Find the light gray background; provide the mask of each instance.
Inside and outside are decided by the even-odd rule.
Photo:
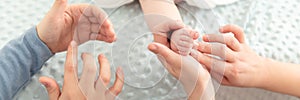
[[[299,0],[243,0],[230,5],[222,6],[212,9],[219,17],[212,15],[212,10],[204,10],[189,6],[184,3],[179,4],[182,15],[185,23],[202,32],[211,33],[216,32],[218,25],[215,21],[220,19],[224,23],[233,23],[245,28],[247,41],[250,46],[261,55],[281,61],[295,63],[300,63],[300,43],[298,42],[300,39],[300,11]],[[136,2],[117,9],[107,9],[118,35],[119,41],[113,44],[106,44],[102,42],[94,42],[88,43],[80,47],[80,52],[90,52],[94,54],[103,53],[107,56],[112,63],[112,70],[114,71],[116,66],[120,65],[124,66],[125,75],[130,76],[124,80],[128,80],[123,92],[120,94],[119,99],[129,100],[154,99],[184,99],[185,95],[181,90],[181,86],[175,84],[177,81],[165,72],[160,65],[151,65],[152,67],[146,66],[148,65],[142,62],[154,60],[154,64],[157,64],[152,54],[147,51],[145,47],[151,40],[151,36],[147,35],[148,31],[143,20],[142,16],[136,17],[142,14],[139,6]],[[52,4],[54,0],[0,0],[0,48],[8,42],[8,41],[17,37],[27,29],[37,24],[41,20]],[[48,76],[56,78],[61,86],[63,75],[62,76],[65,53],[61,53],[55,55],[44,67],[41,72],[34,76],[29,84],[18,95],[15,99],[26,100],[42,100],[47,99],[47,94],[45,90],[38,82],[38,76]],[[222,85],[217,94],[217,100],[299,100],[294,97],[258,89],[240,88],[226,87]],[[70,4],[77,3],[90,3],[89,0],[69,0]],[[129,53],[136,48],[125,48],[121,42],[138,47],[134,53]],[[128,57],[133,56],[128,61],[129,64],[133,63],[132,67],[121,62],[127,62],[125,56],[120,54],[127,54]],[[148,72],[150,77],[136,77]],[[175,87],[176,90],[173,94],[168,92]],[[144,82],[145,80],[154,81],[151,83]],[[126,23],[130,20],[132,20],[131,24]],[[137,73],[133,75],[134,69]],[[195,16],[199,20],[195,21]],[[135,39],[138,41],[130,41]],[[156,86],[148,88],[152,85]],[[142,87],[149,87],[147,88],[140,88]],[[139,28],[136,27],[138,24]],[[117,50],[113,48],[118,48]]]

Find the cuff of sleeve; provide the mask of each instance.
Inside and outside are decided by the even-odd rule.
[[[31,72],[32,70],[34,74],[36,72],[37,72],[48,59],[54,55],[44,42],[41,40],[40,39],[37,32],[36,27],[33,27],[28,30],[27,31],[24,38],[25,38],[25,41],[29,48],[31,48],[32,56],[35,61],[33,62],[38,65],[36,66],[32,66]]]

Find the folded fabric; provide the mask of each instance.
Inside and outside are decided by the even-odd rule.
[[[183,0],[187,2],[187,4],[192,5],[190,6],[195,6],[201,8],[208,9],[213,8],[219,5],[225,5],[233,3],[239,0]]]
[[[95,0],[95,1],[99,7],[106,8],[116,8],[129,3],[133,2],[135,0]]]
[[[239,0],[173,0],[177,3],[184,1],[188,4],[192,6],[194,6],[205,9],[210,9],[215,7],[219,5],[225,5],[233,3]],[[135,0],[95,0],[100,7],[105,8],[116,8],[129,3],[133,2]]]

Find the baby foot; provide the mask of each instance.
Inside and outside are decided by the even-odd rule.
[[[187,28],[184,28],[177,30],[172,33],[171,37],[171,41],[170,45],[172,50],[180,54],[181,55],[185,56],[189,54],[190,54],[190,50],[192,49],[194,44],[194,40],[198,38],[199,35],[198,32],[195,31],[191,29]]]

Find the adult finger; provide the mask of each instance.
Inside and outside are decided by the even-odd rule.
[[[216,72],[210,72],[213,79],[214,78],[216,80],[218,80],[216,81],[222,84],[222,85],[229,86],[233,86],[230,82],[228,78],[225,76],[223,75],[225,74],[214,73]]]
[[[181,56],[173,51],[169,48],[161,44],[157,43],[150,43],[152,44],[148,45],[148,49],[152,52],[156,54],[158,57],[158,58],[167,70],[173,75],[177,78],[179,78],[176,72],[177,68],[180,67],[181,63]],[[171,65],[179,65],[177,66],[169,66]]]
[[[113,24],[107,19],[106,18],[102,24],[100,24],[100,28],[99,31],[100,33],[98,34],[101,34],[105,36],[107,38],[103,41],[110,43],[114,42],[116,39],[115,30],[114,32]],[[98,40],[98,37],[97,38]]]
[[[83,6],[79,6],[83,9],[83,13],[84,17],[87,17],[90,22],[90,23],[94,23],[96,27],[93,27],[92,29],[100,34],[96,39],[111,43],[112,42],[116,40],[115,31],[114,31],[112,23],[109,20],[107,16],[107,15],[104,10],[98,8],[98,7],[91,5],[81,5]],[[104,39],[100,39],[103,37],[100,35],[104,35],[106,38]]]
[[[154,42],[160,43],[168,47],[170,47],[170,45],[167,38],[167,35],[160,34],[154,33],[153,37],[154,35]]]
[[[108,43],[112,43],[113,42],[116,40],[116,36],[112,37],[107,37],[106,35],[95,33],[91,33],[90,38],[90,40],[93,40],[104,41]]]
[[[88,13],[85,14],[85,15],[94,17],[97,21],[98,24],[100,25],[99,30],[100,33],[98,33],[104,35],[109,38],[106,39],[106,42],[110,42],[110,43],[114,41],[115,41],[116,38],[114,28],[113,30],[113,26],[112,24],[108,18],[108,17],[104,10],[97,8],[99,7],[94,6],[90,6],[87,10],[91,10],[86,12]],[[92,14],[89,14],[90,13]]]
[[[79,8],[83,13],[84,16],[89,17],[90,21],[93,23],[97,23],[101,25],[107,18],[108,17],[104,10],[101,9],[93,5],[85,4],[78,4],[78,6],[81,6]]]
[[[215,72],[219,74],[225,75],[229,73],[228,72],[227,73],[225,68],[226,62],[222,61],[219,60],[203,54],[195,50],[191,50],[191,56],[195,59],[200,63],[204,65],[207,69],[208,70],[211,72]]]
[[[203,40],[206,42],[216,42],[220,43],[225,44],[231,49],[235,51],[239,51],[240,49],[239,41],[229,34],[207,34],[203,36]]]
[[[68,0],[55,0],[55,1],[49,13],[53,14],[54,15],[59,15],[63,16],[63,14],[67,6],[67,4]]]
[[[191,35],[194,40],[198,39],[199,37],[199,32],[195,30],[192,30]]]
[[[122,67],[118,67],[116,73],[116,78],[114,83],[112,87],[109,88],[110,93],[111,93],[115,96],[116,96],[122,91],[124,83],[124,74],[122,69],[120,68]]]
[[[241,43],[244,43],[245,42],[244,33],[242,29],[243,28],[239,28],[241,27],[235,25],[229,24],[230,25],[226,25],[220,28],[220,32],[223,33],[225,33],[232,32],[237,40]]]
[[[148,45],[148,49],[152,52],[158,55],[163,57],[167,62],[175,62],[180,61],[180,56],[176,53],[171,50],[167,47],[161,44],[157,43],[152,43]]]
[[[78,82],[77,71],[77,58],[78,46],[76,42],[75,41],[71,41],[71,42],[68,48],[67,53],[66,61],[64,71],[64,86],[63,88],[69,87],[71,88],[75,86],[77,86]]]
[[[100,65],[100,69],[99,67],[100,71],[99,70],[100,74],[98,78],[98,81],[101,80],[103,81],[105,86],[107,86],[110,82],[111,74],[110,65],[108,59],[102,54],[98,56],[98,61]]]
[[[55,80],[51,78],[45,77],[40,77],[39,80],[39,82],[43,84],[46,88],[48,93],[49,99],[50,100],[58,100],[61,94],[59,86]]]
[[[228,48],[224,45],[217,43],[211,43],[203,42],[199,42],[199,44],[197,50],[201,51],[200,52],[209,54],[214,55],[220,57],[225,60],[229,62],[234,62],[236,60],[234,54],[234,52],[230,49]]]
[[[95,79],[97,72],[97,66],[95,60],[94,60],[92,55],[87,53],[83,53],[81,57],[82,57],[83,61],[83,70],[79,83],[81,88],[84,93],[88,93],[88,92],[93,90],[95,85]]]
[[[155,32],[153,33],[167,33],[171,31],[180,29],[185,27],[184,23],[182,21],[178,20],[170,20],[166,21],[154,27]]]

